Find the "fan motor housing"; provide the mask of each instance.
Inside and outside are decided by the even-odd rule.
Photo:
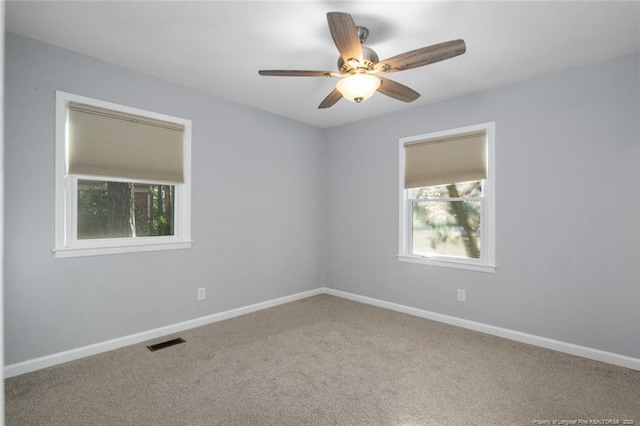
[[[372,49],[363,45],[362,47],[363,64],[359,64],[355,67],[350,63],[344,61],[342,57],[338,57],[337,67],[340,73],[344,74],[356,69],[363,68],[367,70],[372,70],[375,64],[379,62],[378,54]]]

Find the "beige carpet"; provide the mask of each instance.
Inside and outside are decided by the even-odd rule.
[[[321,295],[178,334],[187,342],[152,353],[139,344],[6,380],[6,421],[8,425],[198,425],[267,424],[278,425],[325,424],[484,425],[529,425],[544,421],[633,420],[640,425],[640,372],[604,364],[325,295]]]

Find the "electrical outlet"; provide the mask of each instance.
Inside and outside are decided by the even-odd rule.
[[[206,288],[202,287],[203,288],[198,288],[197,296],[198,300],[204,300],[206,297]]]
[[[461,302],[465,302],[466,300],[466,293],[464,289],[457,289],[457,301]]]

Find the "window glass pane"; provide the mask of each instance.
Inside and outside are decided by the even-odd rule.
[[[412,250],[413,254],[428,255],[455,256],[480,259],[480,237],[481,201],[420,201],[411,203],[412,207],[412,237],[413,245]]]
[[[482,197],[482,187],[483,181],[472,181],[470,182],[465,182],[452,184],[432,186],[428,187],[410,189],[409,197],[413,199],[453,198],[464,197]]]
[[[120,182],[113,182],[79,179],[78,184],[78,192],[77,239],[121,238],[174,235],[174,207],[175,185],[163,185]]]

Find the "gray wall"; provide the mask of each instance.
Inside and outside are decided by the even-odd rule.
[[[147,330],[262,301],[322,287],[323,190],[323,135],[320,129],[256,110],[16,35],[8,34],[6,52],[6,179],[5,290],[6,363],[9,364]],[[54,260],[52,252],[54,236],[54,91],[58,89],[193,120],[192,154],[192,249],[184,250]],[[207,300],[196,301],[196,287],[207,287]]]
[[[638,55],[631,56],[547,76],[337,128],[327,130],[325,248],[325,286],[336,289],[629,356],[640,357],[640,337],[639,220],[639,112]],[[398,138],[489,121],[496,122],[496,228],[497,273],[493,274],[402,263],[396,260],[398,241]],[[466,289],[467,303],[456,302],[456,288]]]
[[[640,356],[639,197],[639,57],[634,55],[325,131],[9,33],[6,48],[5,151],[5,361],[10,364],[270,299],[324,286],[631,356]],[[54,90],[58,89],[193,120],[192,249],[185,250],[54,260]],[[489,274],[397,262],[398,138],[487,121],[496,121],[497,207],[497,273]],[[467,303],[455,302],[456,288],[467,289]],[[207,300],[196,302],[196,287],[207,286]]]

